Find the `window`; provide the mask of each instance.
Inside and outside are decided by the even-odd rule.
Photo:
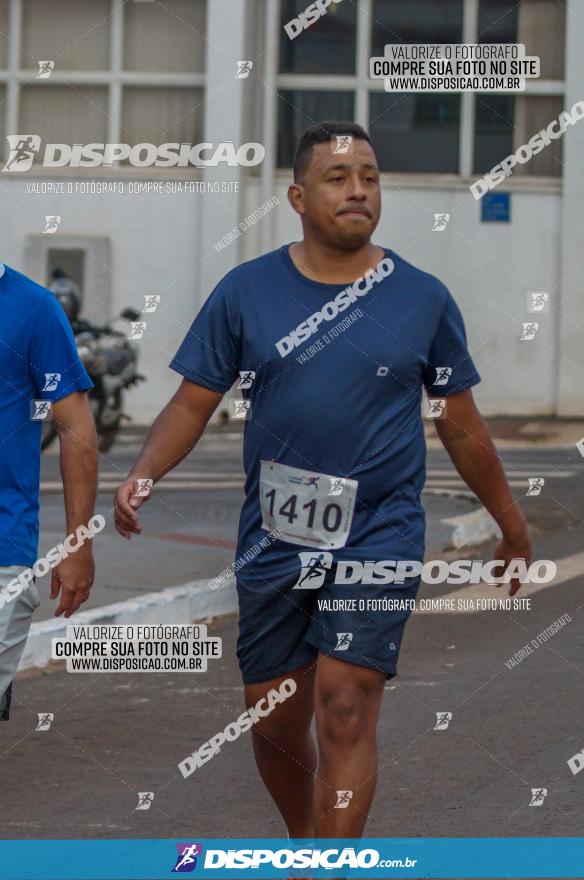
[[[186,89],[139,87],[125,87],[123,91],[122,126],[122,141],[130,144],[145,143],[198,143],[202,136],[203,89]]]
[[[508,95],[499,95],[481,94],[476,97],[474,150],[473,169],[475,173],[481,174],[493,167],[503,158],[513,152],[513,138],[514,96]]]
[[[278,93],[278,102],[280,109],[280,124],[278,130],[278,166],[283,167],[292,167],[296,144],[303,130],[320,120],[335,119],[352,120],[354,115],[354,97],[351,92],[329,91],[314,91],[282,91]]]
[[[8,0],[0,0],[0,70],[5,69],[8,64],[8,50],[9,46],[8,35]]]
[[[564,0],[435,0],[361,0],[357,3],[334,5],[306,31],[290,41],[283,25],[308,5],[294,0],[282,0],[279,84],[278,166],[290,167],[299,133],[312,124],[329,119],[351,119],[370,129],[382,171],[390,172],[459,174],[469,176],[489,170],[560,113],[563,105],[566,9]],[[386,43],[459,42],[524,42],[527,54],[541,56],[541,79],[529,81],[526,94],[400,94],[384,92],[383,82],[369,79],[369,57],[383,55]],[[552,177],[561,175],[561,140],[516,169],[517,174]],[[350,9],[341,19],[340,9]],[[340,13],[336,18],[329,13],[334,9]]]
[[[357,5],[351,2],[337,5],[333,3],[327,9],[325,28],[314,26],[303,32],[300,37],[291,40],[283,29],[285,23],[298,16],[307,6],[306,0],[282,0],[281,9],[282,37],[280,41],[280,69],[281,73],[326,74],[354,74],[356,53],[355,38]]]
[[[370,122],[369,129],[382,171],[409,172],[458,173],[459,157],[460,95],[404,94],[380,92],[370,95]]]
[[[463,0],[440,0],[439,4],[431,0],[374,0],[372,8],[372,55],[378,56],[384,55],[384,45],[390,43],[456,43],[462,41],[463,14]]]
[[[552,0],[527,0],[515,6],[505,0],[481,0],[479,9],[478,42],[516,42],[525,44],[527,53],[541,58],[540,80],[560,80],[564,77],[565,31],[565,3]],[[484,174],[559,115],[562,109],[562,95],[532,95],[495,95],[483,94],[475,96],[475,113],[473,173]],[[517,165],[514,174],[524,176],[561,177],[562,142],[558,139],[527,163]],[[535,80],[533,91],[539,86]]]
[[[109,142],[136,143],[197,142],[201,140],[205,69],[206,0],[166,0],[154,3],[136,2],[119,3],[115,0],[19,0],[0,0],[0,131],[39,134],[43,142],[74,143]],[[48,77],[38,78],[39,61],[54,61],[54,69]],[[6,141],[2,136],[0,151],[6,154]],[[19,43],[19,51],[13,54],[9,48]],[[15,20],[20,9],[21,21]]]
[[[518,11],[520,4],[513,4],[505,0],[480,0],[479,9],[477,43],[511,43],[516,42],[517,32]]]
[[[546,126],[563,111],[563,102],[561,98],[556,96],[518,96],[515,100],[514,115],[515,113],[514,126],[513,150],[528,142],[531,136]],[[562,177],[562,139],[553,142],[527,163],[516,165],[517,175],[534,176]]]
[[[107,89],[100,87],[77,86],[73,88],[66,86],[52,86],[49,93],[43,86],[25,84],[21,87],[19,127],[21,131],[40,135],[43,143],[103,143],[107,138]]]
[[[130,2],[124,4],[124,30],[123,66],[126,71],[203,72],[205,68],[205,4],[194,0],[164,0],[164,3],[150,3]]]
[[[38,70],[37,60],[54,60],[56,69],[69,71],[90,70],[106,70],[109,65],[110,33],[110,0],[93,0],[89,3],[72,2],[68,0],[22,0],[22,34],[20,48],[20,65],[23,70]]]
[[[480,0],[477,42],[482,43],[500,42],[505,43],[517,42],[525,44],[527,54],[540,56],[541,60],[540,77],[546,80],[562,80],[564,75],[565,35],[565,23],[566,13],[564,0],[524,0],[520,3],[513,4],[507,0]]]

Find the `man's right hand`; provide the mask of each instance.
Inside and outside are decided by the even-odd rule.
[[[130,477],[122,484],[116,493],[114,507],[114,519],[116,529],[120,535],[129,540],[132,534],[140,534],[142,530],[142,526],[139,519],[137,511],[149,498],[150,494],[137,496],[138,482],[137,478]]]
[[[157,480],[183,460],[196,444],[203,432],[208,421],[222,398],[222,393],[212,391],[189,380],[183,379],[179,388],[171,400],[156,419],[147,436],[141,453],[131,471],[135,474],[148,473],[156,476]],[[125,538],[130,539],[132,534],[140,534],[142,527],[136,512],[148,498],[148,494],[136,496],[139,478],[130,476],[120,487],[116,493],[114,514],[116,530]]]

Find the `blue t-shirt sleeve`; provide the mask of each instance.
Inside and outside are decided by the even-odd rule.
[[[465,327],[461,312],[451,294],[448,291],[436,333],[431,344],[426,364],[424,368],[424,385],[429,395],[439,397],[446,396],[466,390],[480,382],[480,376],[468,351]]]
[[[237,306],[234,300],[234,291],[229,283],[224,279],[212,292],[197,315],[171,363],[170,367],[190,381],[222,394],[230,389],[238,375],[240,359]]]
[[[41,299],[35,317],[29,347],[29,369],[33,384],[40,398],[56,402],[75,392],[90,390],[93,384],[79,357],[75,340],[70,324],[59,302],[51,294]]]

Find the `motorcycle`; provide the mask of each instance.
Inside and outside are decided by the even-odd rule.
[[[116,438],[123,420],[132,420],[123,410],[124,391],[146,378],[137,371],[138,351],[125,334],[109,326],[99,327],[78,318],[79,300],[71,282],[67,288],[64,276],[58,276],[51,288],[67,314],[75,336],[79,357],[94,384],[88,395],[97,430],[99,452],[106,452],[110,450]],[[47,421],[43,426],[41,445],[43,451],[57,438],[57,430],[53,422]],[[139,320],[140,314],[132,308],[126,308],[118,318],[131,322]]]

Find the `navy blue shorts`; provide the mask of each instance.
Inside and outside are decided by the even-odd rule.
[[[237,653],[244,683],[249,684],[267,681],[286,674],[316,658],[319,651],[351,664],[382,671],[388,679],[396,675],[398,657],[405,625],[412,610],[420,584],[420,578],[409,578],[406,585],[380,584],[335,584],[334,570],[328,572],[320,589],[294,589],[299,577],[283,580],[265,578],[255,582],[237,581],[240,614]]]

